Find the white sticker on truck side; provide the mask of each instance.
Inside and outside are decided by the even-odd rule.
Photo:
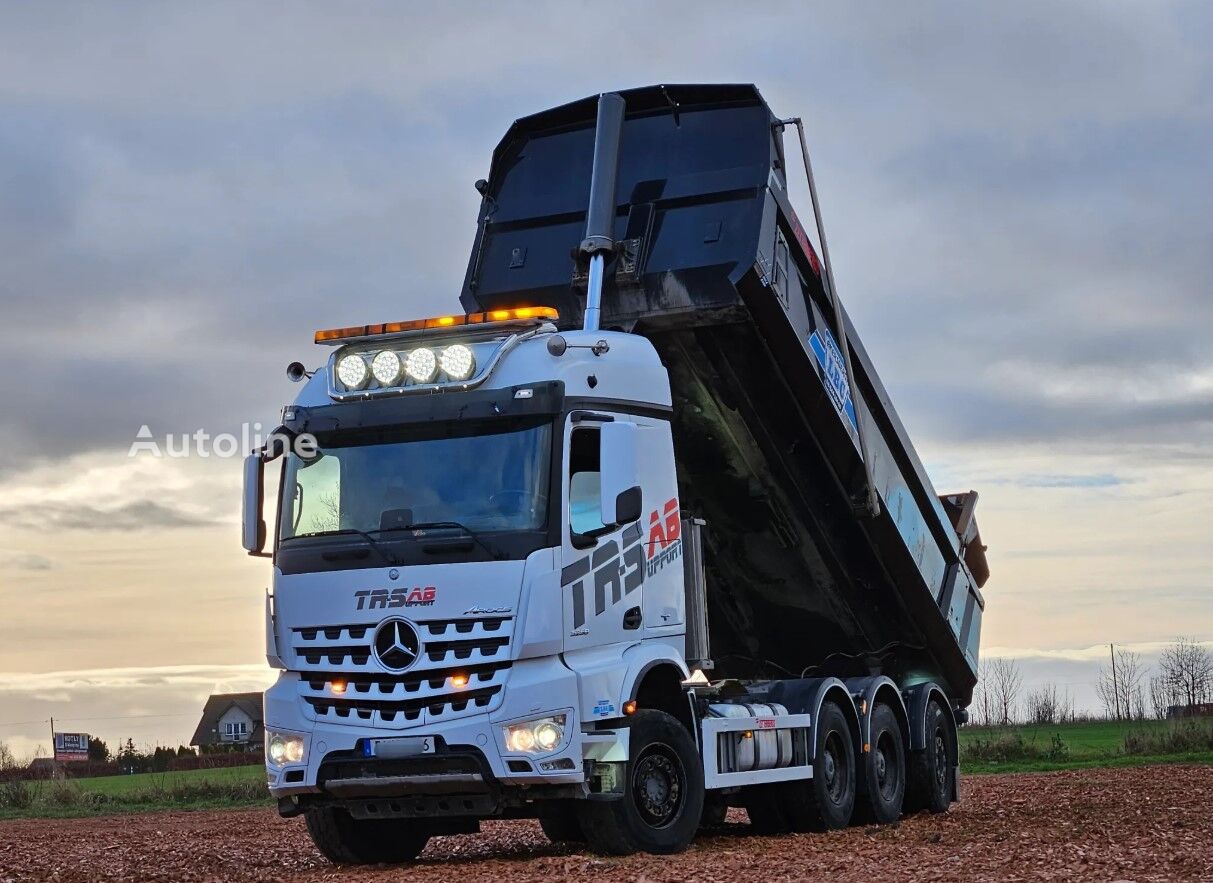
[[[852,441],[857,443],[858,426],[856,413],[841,352],[829,330],[823,327],[812,332],[809,338],[809,345],[822,371],[824,385],[839,415],[845,415]]]

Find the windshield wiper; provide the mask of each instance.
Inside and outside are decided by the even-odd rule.
[[[432,529],[440,529],[449,528],[461,530],[477,545],[481,548],[490,559],[497,559],[499,555],[485,543],[478,533],[469,528],[461,522],[448,520],[444,521],[419,522],[387,528],[381,528],[372,532],[381,534],[387,532],[410,531],[422,531]]]
[[[401,563],[382,546],[379,541],[371,533],[354,528],[343,528],[345,529],[329,530],[297,534],[290,539],[347,535],[355,535],[365,539],[387,564],[395,567]]]

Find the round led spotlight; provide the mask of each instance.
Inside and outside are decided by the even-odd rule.
[[[403,373],[403,366],[400,358],[396,352],[386,350],[376,354],[371,363],[371,372],[378,383],[382,386],[392,386],[398,383]]]
[[[455,344],[444,349],[441,354],[440,363],[443,372],[452,379],[461,381],[470,378],[475,369],[475,358],[473,352],[468,346],[461,344]]]
[[[409,353],[406,361],[405,370],[409,377],[416,382],[423,383],[431,381],[437,373],[437,360],[433,351],[427,348],[419,348]]]
[[[346,389],[353,390],[361,389],[369,382],[370,372],[366,363],[362,356],[357,354],[345,355],[338,360],[336,367],[337,376],[339,380]]]

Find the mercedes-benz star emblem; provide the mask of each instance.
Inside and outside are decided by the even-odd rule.
[[[388,619],[381,623],[375,633],[373,646],[376,657],[382,666],[389,671],[396,672],[404,671],[414,664],[420,655],[421,649],[420,639],[415,629],[408,621],[401,619]]]

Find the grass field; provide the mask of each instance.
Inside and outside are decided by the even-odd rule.
[[[175,772],[147,773],[124,776],[110,776],[73,780],[83,792],[119,797],[152,790],[171,791],[175,789],[183,789],[199,783],[218,785],[255,783],[261,786],[265,781],[265,771],[263,765],[245,766]]]
[[[1126,739],[1150,743],[1174,731],[1176,725],[1167,721],[1118,722],[1114,721],[1092,721],[1079,723],[1044,725],[1026,725],[993,728],[968,726],[960,729],[961,769],[967,773],[1020,772],[1085,768],[1099,766],[1130,766],[1161,763],[1213,763],[1213,744],[1207,736],[1203,744],[1187,746],[1182,750],[1143,750],[1136,753],[1126,751]],[[1009,751],[981,751],[985,747],[1009,744]],[[992,753],[1006,756],[989,757]]]
[[[28,817],[71,817],[160,810],[189,810],[272,804],[266,787],[264,766],[258,765],[215,769],[62,780],[0,783],[0,819]]]

